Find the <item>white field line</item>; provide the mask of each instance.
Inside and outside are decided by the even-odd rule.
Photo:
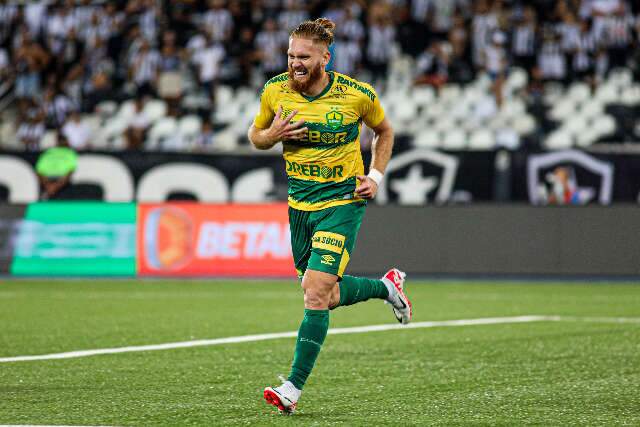
[[[392,324],[374,325],[355,327],[329,329],[328,334],[333,335],[362,333],[394,330],[401,329],[409,329],[462,326],[523,323],[553,321],[577,321],[601,323],[640,323],[640,318],[590,317],[557,316],[543,315],[528,315],[526,316],[504,317],[417,322],[406,325]],[[18,362],[44,360],[66,359],[109,354],[151,351],[240,343],[297,337],[297,331],[272,333],[178,342],[160,344],[86,350],[50,354],[8,357],[0,358],[0,363]]]

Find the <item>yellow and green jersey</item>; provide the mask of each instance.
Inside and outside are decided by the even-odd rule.
[[[309,131],[304,139],[283,141],[283,151],[288,179],[288,205],[298,210],[313,211],[360,201],[354,194],[357,184],[356,175],[364,175],[364,167],[360,149],[360,131],[362,122],[373,129],[384,120],[384,113],[377,95],[371,86],[336,72],[328,72],[330,81],[326,88],[316,97],[308,97],[289,88],[287,72],[267,80],[260,98],[260,110],[254,121],[255,126],[262,129],[269,127],[280,105],[283,109],[283,117],[298,109],[294,121],[302,119]]]

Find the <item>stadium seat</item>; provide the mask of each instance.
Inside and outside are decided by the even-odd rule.
[[[606,136],[610,135],[614,133],[616,129],[616,122],[614,118],[609,115],[605,114],[595,118],[592,126],[594,131],[597,133],[598,137]]]
[[[574,101],[570,99],[563,99],[553,105],[553,106],[549,112],[549,118],[556,121],[562,121],[576,114],[576,105]]]
[[[631,70],[627,68],[616,68],[611,70],[607,82],[619,87],[619,88],[623,88],[627,87],[632,84],[633,80],[633,74]]]
[[[95,110],[102,118],[106,118],[110,117],[114,115],[118,109],[118,104],[113,101],[102,101],[96,105]]]
[[[128,100],[121,103],[119,107],[116,115],[125,120],[129,123],[132,117],[134,116],[136,107],[135,106],[135,100]]]
[[[517,150],[520,146],[520,138],[515,130],[507,127],[502,129],[497,130],[495,134],[497,146],[506,148],[510,150]]]
[[[421,113],[421,117],[431,122],[436,122],[445,115],[447,114],[447,110],[445,109],[443,105],[436,101],[430,104],[425,106]]]
[[[465,131],[461,129],[453,129],[444,133],[442,143],[442,148],[446,150],[460,150],[465,149],[468,143],[467,139],[467,135]]]
[[[522,100],[518,99],[513,99],[505,102],[500,109],[500,113],[508,117],[517,117],[522,115],[526,113],[526,105]]]
[[[586,117],[580,114],[576,114],[564,122],[563,127],[565,129],[570,133],[576,135],[587,127],[587,121]]]
[[[128,126],[128,120],[117,115],[106,121],[102,127],[98,131],[94,139],[96,145],[100,147],[108,147],[112,149],[118,149],[124,145],[123,141],[123,134]]]
[[[143,112],[147,117],[153,123],[166,116],[168,108],[166,102],[158,99],[150,100],[144,105]]]
[[[572,134],[565,130],[561,128],[554,131],[549,134],[544,141],[544,146],[549,149],[553,150],[566,149],[573,147],[573,138]]]
[[[528,83],[528,76],[526,71],[522,68],[514,67],[510,71],[506,81],[506,87],[510,90],[519,90],[524,88]]]
[[[16,129],[15,120],[7,120],[0,123],[0,147],[5,148],[17,148],[22,147],[16,136]]]
[[[555,105],[558,101],[562,100],[565,95],[564,87],[559,83],[553,82],[549,82],[544,85],[544,93],[543,97],[544,101],[547,105]]]
[[[458,127],[458,123],[452,115],[448,114],[444,114],[438,118],[433,124],[433,128],[438,131],[445,132],[456,129]]]
[[[147,141],[145,143],[145,149],[150,150],[155,150],[162,149],[166,146],[169,147],[175,144],[171,141],[167,141],[176,137],[178,128],[176,119],[172,117],[164,117],[157,121],[151,128],[148,133]]]
[[[571,99],[577,104],[588,100],[591,96],[591,90],[589,86],[585,83],[580,82],[572,83],[567,92],[567,98]]]
[[[449,104],[459,100],[461,95],[462,91],[459,85],[455,84],[446,84],[440,88],[438,95],[440,102]]]
[[[587,101],[580,105],[580,114],[588,119],[594,118],[602,114],[604,110],[604,107],[602,103],[595,99],[592,99]]]
[[[598,134],[595,130],[593,126],[589,126],[581,131],[575,134],[575,141],[577,146],[583,148],[587,147],[591,145],[596,142],[598,138]]]
[[[480,129],[471,133],[469,140],[468,148],[472,150],[493,150],[496,146],[496,140],[494,134],[490,130],[486,129]]]
[[[215,99],[216,107],[221,107],[223,108],[230,103],[234,99],[234,95],[233,90],[231,86],[225,85],[217,85],[215,92]],[[255,92],[254,95],[255,97]]]
[[[412,88],[411,93],[411,97],[414,103],[419,107],[427,107],[432,102],[435,97],[435,93],[434,89],[430,86],[423,85],[419,85]]]
[[[49,130],[45,132],[40,141],[40,149],[43,150],[54,147],[57,145],[57,132],[54,130]]]
[[[640,84],[634,84],[627,87],[622,93],[621,97],[621,101],[624,105],[629,106],[635,106],[640,104]]]
[[[187,147],[192,147],[194,146],[202,128],[202,119],[195,115],[189,115],[182,118],[178,121],[178,129],[179,137],[183,143],[180,145]]]
[[[395,113],[396,119],[402,121],[402,122],[416,119],[417,113],[417,107],[413,101],[410,97],[406,97],[403,101],[397,104],[396,103]]]
[[[97,138],[97,136],[100,130],[100,126],[101,120],[99,116],[95,114],[88,114],[81,117],[81,123],[88,128],[90,133],[89,146],[93,149],[101,150],[107,148],[106,144],[100,144],[105,140]]]
[[[414,139],[414,146],[420,148],[425,148],[436,149],[441,147],[442,139],[441,135],[438,131],[431,129],[423,129],[417,133]]]
[[[534,117],[528,114],[523,114],[513,118],[511,122],[511,126],[520,136],[527,135],[533,132],[536,128],[536,121]]]
[[[235,131],[230,126],[214,135],[213,148],[217,151],[232,151],[238,147],[238,137]]]
[[[599,86],[596,90],[595,95],[595,99],[599,101],[604,104],[613,103],[617,102],[619,99],[620,92],[618,87],[611,84],[606,83]]]
[[[224,106],[218,106],[214,114],[214,121],[219,124],[228,124],[234,122],[237,118],[240,112],[240,105],[236,102],[230,101]]]

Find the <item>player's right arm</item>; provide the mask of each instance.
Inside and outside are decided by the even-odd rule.
[[[264,122],[261,116],[263,111],[261,105],[261,111],[258,115],[249,129],[248,134],[249,141],[258,149],[263,150],[271,149],[277,142],[284,140],[300,139],[306,136],[307,127],[300,127],[304,124],[304,120],[300,120],[293,122],[292,120],[298,112],[297,110],[292,111],[288,116],[282,118],[282,106],[280,105],[275,115],[271,111],[271,122],[269,126],[265,128],[261,127]]]

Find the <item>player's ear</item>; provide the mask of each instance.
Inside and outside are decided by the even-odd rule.
[[[323,56],[323,66],[326,67],[328,63],[329,63],[331,58],[331,54],[327,48]]]

